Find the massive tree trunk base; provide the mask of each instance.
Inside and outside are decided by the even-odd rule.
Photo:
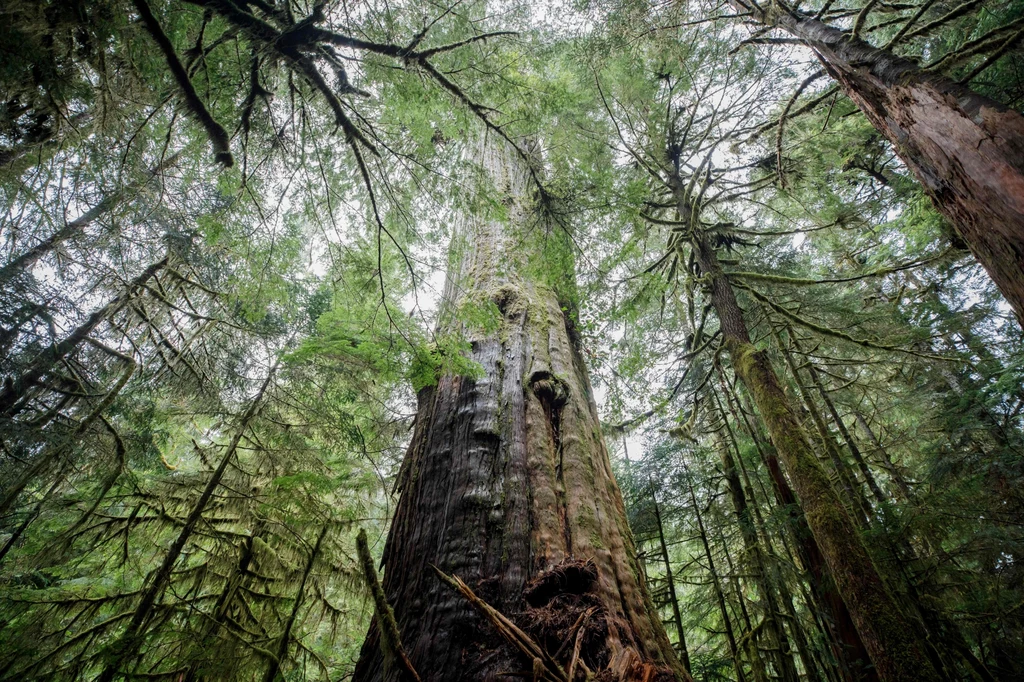
[[[599,592],[598,571],[592,560],[568,559],[530,581],[524,594],[526,605],[518,624],[547,652],[560,653],[561,662],[566,670],[571,665],[577,637],[580,643],[578,660],[585,664],[576,668],[582,674],[586,668],[597,673],[595,679],[609,682],[618,681],[649,680],[653,682],[670,682],[677,678],[670,667],[644,662],[633,647],[611,646],[616,638],[621,643],[621,635],[629,630],[629,625],[609,613]],[[577,675],[576,679],[584,679],[585,675]]]
[[[401,476],[402,495],[385,555],[384,588],[396,614],[404,647],[422,680],[497,680],[520,674],[531,680],[533,662],[513,647],[457,593],[441,581],[430,566],[462,578],[481,599],[514,622],[567,670],[578,650],[573,680],[584,680],[589,669],[600,682],[668,682],[683,677],[661,625],[649,616],[649,598],[638,576],[633,545],[598,426],[582,362],[561,309],[553,297],[529,312],[520,293],[504,286],[496,298],[507,320],[501,339],[475,341],[471,357],[483,366],[484,378],[443,377],[437,387],[422,390],[416,430]],[[364,646],[355,680],[402,680],[402,670],[386,665],[375,623]]]
[[[568,559],[530,581],[523,594],[523,604],[516,617],[509,619],[559,665],[564,678],[553,678],[543,671],[540,659],[532,659],[499,633],[497,626],[484,620],[480,622],[472,650],[463,649],[462,663],[469,669],[478,670],[479,679],[521,678],[542,680],[567,679],[570,671],[574,682],[677,682],[680,678],[672,667],[643,661],[634,648],[609,645],[621,634],[624,624],[610,616],[598,591],[598,573],[593,560]],[[378,626],[375,621],[363,651],[365,655],[376,657],[381,653]],[[452,670],[434,677],[420,675],[422,679],[468,679],[462,671]],[[390,663],[384,668],[399,670],[397,679],[412,678],[395,663]],[[487,593],[489,585],[484,581],[473,592],[478,598]],[[460,642],[452,642],[453,647],[460,648]]]

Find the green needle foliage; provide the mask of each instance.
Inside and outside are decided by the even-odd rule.
[[[546,219],[506,237],[546,255],[534,281],[555,282],[592,376],[650,595],[682,660],[695,680],[876,680],[880,678],[835,587],[837,566],[822,554],[762,412],[733,362],[700,247],[714,253],[756,350],[769,362],[836,500],[938,679],[1012,680],[1024,675],[1024,348],[1018,319],[976,258],[962,228],[944,217],[891,141],[837,85],[810,45],[768,21],[767,8],[819,21],[971,88],[1018,115],[1024,103],[1024,2],[849,1],[802,4],[735,2],[446,3],[225,0],[10,0],[0,16],[0,680],[349,680],[373,614],[390,613],[376,582],[372,601],[363,583],[383,551],[418,395],[447,375],[487,382],[459,328],[500,334],[502,312],[490,298],[447,310],[437,302],[458,283],[455,215],[499,220],[511,210],[468,152],[483,133],[504,138],[531,170],[530,189]],[[405,667],[418,662],[395,641]]]

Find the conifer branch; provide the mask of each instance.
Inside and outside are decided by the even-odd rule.
[[[145,26],[163,53],[171,72],[182,92],[186,107],[205,129],[214,151],[216,161],[226,167],[231,167],[234,162],[230,149],[229,138],[224,128],[215,120],[201,100],[192,83],[185,68],[180,61],[169,39],[163,31],[146,0],[132,0]]]
[[[829,328],[806,319],[780,305],[763,294],[751,288],[736,282],[736,286],[748,292],[756,299],[789,320],[809,330],[821,335],[839,339],[867,348],[893,352],[898,352],[933,360],[948,362],[956,362],[956,359],[933,354],[914,351],[900,346],[883,344],[864,339],[859,339],[843,332]]]
[[[369,549],[365,529],[360,529],[356,539],[357,552],[364,580],[373,600],[384,658],[386,662],[398,661],[409,677],[416,682],[422,682],[420,678],[401,643],[401,638],[393,611],[380,584]]]

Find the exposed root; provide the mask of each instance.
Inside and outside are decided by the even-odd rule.
[[[596,591],[598,574],[593,560],[568,559],[536,577],[524,589],[525,609],[517,619],[523,626],[518,626],[483,600],[457,576],[448,576],[435,567],[441,579],[455,588],[495,627],[502,637],[532,662],[533,671],[505,672],[502,676],[532,679],[536,682],[675,682],[676,676],[670,668],[656,666],[642,660],[631,645],[614,657],[609,648],[610,627],[621,633],[629,628],[614,622]]]
[[[557,682],[569,682],[566,673],[552,657],[528,635],[506,617],[481,599],[457,576],[449,576],[435,566],[431,566],[442,580],[456,589],[489,621],[493,624],[501,635],[512,645],[534,662],[534,682],[550,681]]]

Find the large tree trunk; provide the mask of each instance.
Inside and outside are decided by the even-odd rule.
[[[941,679],[925,655],[912,624],[889,593],[863,542],[859,530],[819,464],[804,430],[766,353],[755,348],[751,340],[742,309],[707,237],[698,225],[691,230],[693,253],[718,318],[724,343],[729,353],[733,370],[749,391],[795,488],[811,531],[880,677],[888,682],[912,681],[929,682]],[[676,177],[674,187],[679,204],[679,215],[686,217],[694,214],[686,202],[684,184]]]
[[[815,51],[828,72],[882,134],[887,137],[905,164],[913,171],[940,211],[947,217],[1015,311],[1019,322],[1024,323],[1024,116],[940,75],[925,72],[908,60],[872,46],[803,13],[750,6],[749,0],[733,0],[733,4],[762,22],[785,30]]]
[[[581,644],[575,679],[583,679],[586,668],[611,681],[686,679],[642,582],[620,492],[612,473],[578,339],[554,287],[571,286],[567,238],[559,228],[547,229],[545,217],[532,205],[524,163],[501,142],[490,138],[478,148],[484,170],[509,214],[506,221],[480,216],[467,216],[453,248],[454,258],[443,305],[444,310],[495,308],[496,323],[461,328],[472,346],[468,357],[481,367],[477,378],[446,374],[419,392],[415,431],[398,482],[401,495],[385,549],[383,589],[394,611],[402,646],[423,681],[498,680],[511,673],[533,678],[534,663],[507,644],[492,625],[477,614],[463,596],[441,581],[432,566],[463,579],[481,598],[516,623],[568,670],[575,643]],[[408,674],[399,666],[389,666],[377,623],[372,624],[354,678],[356,682],[398,681]]]

